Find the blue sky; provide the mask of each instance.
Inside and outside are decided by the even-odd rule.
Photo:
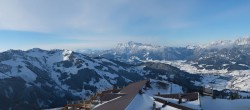
[[[33,48],[54,49],[69,49],[73,50],[90,48],[95,49],[107,49],[113,47],[118,43],[132,41],[168,46],[184,46],[190,44],[202,44],[217,40],[228,40],[250,36],[250,0],[72,0],[0,0],[0,51],[11,49],[23,49],[25,50]]]

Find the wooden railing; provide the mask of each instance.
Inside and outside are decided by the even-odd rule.
[[[67,105],[61,110],[75,110],[79,109],[90,110],[92,109],[92,100],[88,100],[86,101],[70,101],[72,102],[67,101]]]
[[[92,108],[93,103],[91,102],[94,102],[96,100],[100,100],[100,96],[101,97],[104,95],[102,94],[111,93],[116,93],[120,91],[122,89],[108,89],[110,90],[103,91],[100,93],[96,93],[95,95],[91,96],[92,97],[88,100],[84,101],[85,100],[71,101],[67,101],[67,105],[61,110],[77,110],[81,109],[88,110],[92,110],[93,106]]]

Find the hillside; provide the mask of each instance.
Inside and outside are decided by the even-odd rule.
[[[200,75],[190,74],[170,65],[161,63],[147,62],[134,65],[99,57],[90,57],[86,55],[67,50],[48,50],[50,51],[35,48],[27,51],[15,50],[11,50],[0,53],[0,87],[5,89],[0,89],[0,100],[4,100],[4,102],[0,104],[0,109],[31,109],[52,108],[65,105],[67,100],[71,100],[80,99],[84,96],[88,96],[98,91],[100,91],[117,86],[123,86],[131,82],[132,82],[147,78],[172,81],[186,88],[197,88],[194,84],[194,82],[199,82],[201,79]]]

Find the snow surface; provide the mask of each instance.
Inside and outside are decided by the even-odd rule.
[[[190,108],[196,109],[200,109],[200,104],[199,100],[192,101],[188,101],[186,102],[187,101],[183,99],[182,101],[185,103],[183,103],[179,104]],[[155,96],[157,98],[165,100],[172,103],[178,104],[178,99],[168,98],[163,98]]]
[[[235,100],[219,99],[213,99],[209,96],[204,96],[199,98],[201,102],[201,106],[203,109],[204,110],[250,110],[250,99],[239,99]],[[157,89],[154,84],[152,89],[145,91],[145,94],[140,95],[138,94],[129,105],[126,110],[136,110],[134,109],[143,110],[152,110],[153,104],[153,95],[158,93],[159,92],[163,93],[161,94],[167,93],[165,94],[169,93],[169,89],[166,90],[162,89]],[[197,100],[195,101],[191,101],[186,103],[182,103],[182,105],[193,108],[197,108],[198,109],[200,105],[199,106],[200,102]],[[174,93],[178,93],[182,92],[180,88],[181,88],[180,86],[176,85],[177,86],[173,86]],[[165,107],[160,109],[163,110],[178,110],[178,109],[168,106]],[[163,98],[165,99],[172,102],[173,103],[177,103],[177,100],[175,99],[167,98]],[[162,107],[163,104],[156,102],[156,107]],[[248,94],[244,93],[246,94],[244,95],[250,95]],[[242,94],[244,94],[243,92]]]
[[[137,95],[136,96],[133,101],[126,109],[127,110],[136,110],[134,109],[143,110],[152,110],[153,106],[154,99],[153,98],[153,97],[148,94],[139,95],[139,94]],[[167,106],[161,109],[162,110],[179,110],[170,106]],[[162,107],[163,104],[162,104],[158,102],[156,102],[156,107],[159,108],[157,107]]]
[[[150,82],[152,82],[151,87],[152,85],[152,89],[151,89],[144,91],[145,93],[141,95],[139,94],[137,94],[130,104],[128,106],[126,109],[127,110],[152,110],[153,104],[154,101],[153,96],[159,92],[162,94],[169,94],[170,92],[170,88],[165,89],[161,88],[158,88],[155,82],[156,80],[152,81]],[[172,93],[183,93],[182,88],[183,87],[173,84],[172,87]],[[160,109],[163,110],[179,110],[170,106],[166,106],[166,107]],[[159,108],[157,107],[162,107],[163,104],[156,102],[156,107]]]

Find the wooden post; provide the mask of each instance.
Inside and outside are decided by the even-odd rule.
[[[179,101],[178,102],[179,104],[182,103],[182,97],[180,93],[179,94]]]
[[[156,103],[154,101],[153,103],[153,110],[155,110],[156,107]]]
[[[199,92],[197,93],[198,95],[199,105],[201,109],[202,109],[200,96]]]
[[[66,110],[68,110],[68,99],[67,101]]]
[[[83,102],[84,110],[86,109],[85,104],[85,99]]]
[[[169,84],[171,85],[170,88],[170,94],[172,94],[172,82]]]
[[[90,102],[90,110],[92,110],[92,99]]]

